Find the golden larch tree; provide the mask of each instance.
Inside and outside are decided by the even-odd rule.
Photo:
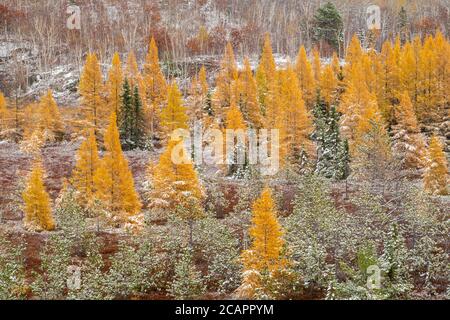
[[[361,43],[357,35],[353,35],[353,36],[347,49],[345,60],[346,61],[346,65],[345,69],[347,70],[352,67],[352,65],[356,62],[360,61],[361,58],[363,54],[363,49],[362,51]]]
[[[263,118],[261,110],[258,99],[257,90],[257,85],[251,68],[249,59],[245,57],[244,62],[244,69],[240,76],[241,90],[239,100],[239,104],[245,119],[250,123],[253,128],[262,128],[263,124]]]
[[[442,145],[438,138],[435,134],[431,139],[428,149],[426,163],[426,168],[423,179],[424,183],[424,187],[427,192],[431,194],[440,195],[448,195],[448,162]]]
[[[40,161],[36,161],[29,176],[26,187],[23,193],[24,209],[25,213],[24,222],[25,227],[34,230],[44,230],[49,231],[55,229],[55,223],[51,211],[50,198],[45,189],[43,178],[44,170]]]
[[[317,84],[318,83],[319,83],[321,77],[322,71],[322,67],[320,58],[320,54],[316,47],[315,49],[314,47],[312,54],[313,68],[314,78]]]
[[[80,78],[79,90],[82,100],[82,105],[86,114],[86,118],[90,127],[95,128],[96,136],[106,123],[108,114],[105,101],[102,95],[104,91],[104,87],[102,75],[99,63],[96,54],[92,53],[89,53]]]
[[[266,121],[265,125],[271,126],[276,112],[276,97],[278,89],[276,64],[274,59],[271,42],[269,34],[266,34],[261,57],[256,72],[256,79],[259,101],[264,111]]]
[[[149,199],[150,207],[155,210],[167,214],[167,211],[176,210],[178,205],[187,210],[186,213],[190,212],[194,217],[202,213],[200,205],[203,198],[203,191],[199,179],[182,140],[178,139],[170,139],[166,149],[160,156],[159,161],[156,165],[150,164],[148,172],[151,186],[151,190],[149,194]]]
[[[99,165],[98,149],[96,140],[94,130],[90,129],[88,138],[83,141],[77,153],[77,161],[74,169],[72,173],[72,178],[71,180],[72,184],[86,203],[87,205],[91,204],[94,199],[94,193],[95,189],[94,182],[94,175]]]
[[[0,90],[0,131],[6,130],[8,127],[9,123],[10,113],[8,109],[7,108],[6,100],[2,92]]]
[[[436,52],[434,46],[433,39],[430,35],[425,41],[424,44],[419,53],[418,72],[419,79],[418,84],[418,92],[416,110],[416,114],[420,122],[421,121],[430,121],[438,119],[440,105],[438,97],[438,80],[437,69],[438,65]]]
[[[295,162],[300,162],[300,158],[303,156],[312,157],[315,152],[310,136],[313,131],[313,125],[306,108],[298,82],[298,80],[292,67],[288,66],[288,67],[284,74],[284,78],[281,82],[281,90],[280,98],[283,121],[279,127],[282,133],[285,133],[281,148],[283,150],[283,143],[285,143],[287,157]]]
[[[125,218],[139,213],[141,206],[138,194],[135,190],[133,176],[128,166],[128,162],[123,155],[119,137],[119,132],[117,126],[117,119],[114,111],[110,117],[110,123],[105,132],[104,139],[104,143],[106,151],[104,156],[100,161],[99,165],[94,175],[94,182],[96,198],[103,202],[111,212],[118,214],[120,218]]]
[[[43,133],[47,135],[52,135],[53,137],[58,134],[61,134],[63,130],[63,125],[60,114],[59,109],[56,102],[53,97],[52,91],[48,89],[47,93],[42,96],[40,101],[38,110],[39,116],[39,130]]]
[[[233,90],[234,88],[233,83],[238,80],[238,72],[235,60],[233,49],[231,43],[227,43],[224,56],[221,62],[220,69],[216,78],[216,87],[213,98],[213,106],[214,114],[216,118],[219,123],[224,123],[225,119],[226,112],[230,105],[233,94]]]
[[[359,121],[363,111],[369,109],[378,110],[377,97],[368,90],[361,62],[355,62],[348,72],[347,79],[347,87],[341,98],[341,101],[338,109],[343,115],[341,119],[341,129],[343,136],[351,141],[355,139],[355,129]]]
[[[186,113],[186,108],[184,107],[180,91],[179,91],[177,83],[174,80],[169,87],[168,94],[168,100],[166,105],[163,109],[160,116],[161,120],[161,127],[167,138],[173,131],[177,129],[188,129],[188,117]]]
[[[191,123],[197,120],[203,122],[205,119],[204,115],[209,88],[207,81],[206,70],[204,66],[202,66],[198,74],[199,75],[194,76],[191,83],[190,93],[191,97],[191,106],[189,109],[189,115],[191,119]]]
[[[150,43],[144,66],[144,77],[146,85],[148,102],[155,106],[156,108],[160,108],[166,99],[167,93],[167,84],[164,76],[161,70],[159,62],[159,55],[157,46],[154,38],[152,36]]]
[[[412,44],[408,42],[403,48],[400,59],[399,68],[400,76],[399,74],[400,86],[402,92],[407,91],[412,101],[416,104],[418,92],[418,57],[416,53]]]
[[[152,37],[150,41],[148,52],[145,59],[143,75],[145,86],[145,94],[143,97],[144,109],[147,109],[150,135],[153,136],[159,129],[160,116],[161,110],[167,98],[168,88],[166,80],[160,67],[158,50],[155,39]],[[143,88],[140,87],[141,94]],[[142,85],[138,83],[139,86],[142,87]]]
[[[107,91],[107,99],[109,112],[114,112],[119,115],[120,110],[123,79],[123,73],[119,54],[116,52],[113,57],[112,61],[112,65],[109,71],[108,76],[107,85],[106,83]]]
[[[322,96],[324,100],[328,105],[332,105],[336,100],[337,96],[338,84],[338,80],[334,71],[332,65],[326,65],[323,69],[321,74],[319,83],[321,96]]]
[[[412,102],[406,89],[400,96],[400,103],[395,109],[395,120],[397,125],[393,127],[394,134],[393,141],[394,141],[393,148],[396,155],[400,157],[400,161],[403,165],[404,168],[412,168],[416,169],[422,167],[424,162],[426,150],[424,140],[420,132],[420,129],[413,108]]]
[[[316,100],[316,86],[313,72],[311,64],[308,59],[306,51],[304,46],[301,46],[296,60],[295,71],[297,75],[299,82],[300,90],[301,88],[303,98],[309,110],[312,108]]]
[[[249,233],[252,239],[252,243],[249,249],[243,252],[243,260],[245,269],[255,269],[260,271],[267,270],[272,271],[282,266],[282,251],[284,244],[282,227],[277,219],[277,214],[271,190],[267,187],[262,192],[260,196],[254,203],[252,209],[252,224]]]

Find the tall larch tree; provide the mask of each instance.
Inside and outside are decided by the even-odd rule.
[[[240,76],[241,90],[239,100],[239,104],[245,119],[254,128],[262,128],[263,124],[263,118],[262,113],[258,99],[257,89],[257,85],[251,68],[249,59],[245,57],[244,62],[244,69]]]
[[[191,99],[191,107],[189,110],[189,114],[191,122],[198,121],[204,121],[205,119],[204,115],[206,111],[207,107],[207,100],[209,89],[207,79],[206,70],[204,66],[202,66],[198,74],[192,79],[190,91]],[[208,124],[206,122],[206,127]]]
[[[277,101],[278,85],[276,65],[274,60],[271,42],[269,34],[266,34],[263,47],[262,53],[256,73],[256,78],[259,101],[264,112],[265,118],[265,125],[268,127],[274,127],[277,110]]]
[[[227,154],[230,158],[230,163],[228,167],[228,174],[231,175],[235,174],[239,169],[244,167],[245,163],[238,163],[236,163],[240,161],[231,161],[234,159],[238,159],[239,152],[245,156],[245,140],[244,144],[238,139],[233,136],[232,134],[233,140],[231,141],[226,140],[226,144],[231,144],[228,148],[233,147],[233,150],[229,151],[227,149]],[[235,132],[239,132],[236,130],[241,130],[245,133],[247,126],[245,122],[244,118],[241,112],[233,100],[229,109],[226,115],[225,130],[234,130]],[[244,158],[243,160],[245,162],[247,161]],[[228,138],[228,134],[226,137]]]
[[[377,100],[375,95],[369,91],[366,84],[362,66],[361,63],[355,62],[348,72],[347,79],[347,87],[341,98],[341,101],[338,109],[343,115],[341,119],[341,130],[343,137],[351,142],[355,139],[355,129],[362,115],[363,110],[370,109],[378,109]]]
[[[94,175],[99,165],[98,149],[94,129],[90,129],[88,137],[83,141],[77,153],[77,161],[74,169],[72,173],[71,183],[79,194],[81,199],[83,199],[83,204],[89,205],[93,203],[95,190],[94,181]]]
[[[114,112],[118,115],[120,113],[121,97],[123,82],[123,73],[119,54],[116,52],[113,57],[112,61],[112,65],[109,71],[107,83],[106,85],[107,89],[107,96],[108,108],[110,112]]]
[[[55,223],[51,211],[50,198],[45,189],[43,178],[44,170],[40,161],[36,161],[29,176],[26,187],[23,193],[24,209],[25,213],[24,222],[24,226],[32,230],[43,230],[50,231],[55,229]]]
[[[438,105],[438,115],[442,115],[446,105],[450,100],[449,95],[447,90],[446,92],[446,83],[450,74],[448,74],[448,65],[450,60],[448,55],[450,54],[449,47],[449,42],[445,38],[441,31],[437,31],[433,41],[434,49],[436,56],[436,64],[437,87],[436,98]]]
[[[312,52],[313,70],[315,82],[317,83],[321,82],[320,81],[322,71],[322,67],[321,63],[320,54],[316,47]]]
[[[390,119],[391,113],[391,106],[400,89],[400,71],[399,67],[400,51],[400,45],[398,41],[394,46],[387,40],[383,45],[381,53],[382,68],[382,72],[379,76],[379,80],[382,88],[379,96],[378,97],[378,103],[381,110],[386,119]]]
[[[320,93],[323,98],[328,105],[332,104],[337,100],[338,88],[338,80],[331,64],[324,67],[321,74],[320,79],[319,85],[320,89]]]
[[[0,90],[0,131],[6,130],[8,127],[10,115],[8,108],[7,110],[6,100],[2,92]]]
[[[311,64],[308,59],[306,51],[304,46],[301,46],[296,60],[295,71],[297,75],[299,82],[300,90],[301,88],[303,98],[308,108],[311,109],[315,103],[316,95],[316,88],[314,76],[313,71]]]
[[[310,139],[310,135],[313,131],[313,127],[303,100],[302,93],[295,73],[292,67],[288,66],[287,70],[282,72],[280,78],[280,89],[278,119],[279,119],[277,127],[280,131],[281,144],[280,147],[280,160],[286,157],[293,163],[301,163],[305,161],[304,157],[311,158],[314,153],[314,147]]]
[[[395,107],[395,114],[394,114],[397,125],[393,127],[394,136],[393,139],[393,149],[397,157],[400,157],[400,161],[404,168],[413,169],[417,169],[423,167],[426,152],[425,143],[420,131],[420,129],[414,112],[412,103],[407,90],[405,91],[399,96],[400,100],[399,105]]]
[[[254,202],[252,210],[252,224],[249,231],[252,242],[250,247],[242,253],[242,259],[244,267],[243,280],[242,286],[238,290],[241,297],[254,298],[257,291],[262,285],[261,280],[264,273],[268,273],[273,276],[284,267],[286,262],[282,253],[284,245],[283,235],[283,231],[281,226],[277,219],[277,213],[271,191],[267,186],[262,192],[259,198]]]
[[[350,144],[350,152],[352,156],[352,167],[354,175],[359,178],[371,181],[371,186],[377,188],[379,192],[384,193],[385,187],[385,183],[390,177],[390,173],[389,169],[392,161],[391,141],[387,131],[385,121],[381,113],[376,104],[366,106],[362,112],[355,129],[355,138]]]
[[[427,192],[431,194],[440,195],[448,195],[448,162],[442,145],[438,138],[435,134],[431,139],[428,149],[426,162],[425,173],[423,179],[424,183],[424,187]]]
[[[146,94],[146,102],[149,106],[150,110],[150,130],[152,135],[154,134],[157,127],[162,106],[163,106],[167,98],[168,87],[163,73],[160,67],[158,50],[155,39],[152,36],[145,61],[143,75],[145,80]]]
[[[175,129],[187,129],[188,117],[186,113],[186,108],[184,107],[180,91],[179,91],[177,83],[175,81],[169,86],[168,95],[168,100],[166,105],[163,109],[160,116],[161,120],[161,127],[167,138]]]
[[[191,214],[195,216],[199,214],[201,210],[199,206],[203,198],[203,191],[199,179],[182,140],[176,139],[170,139],[166,149],[160,156],[159,161],[156,165],[150,164],[149,169],[149,178],[151,186],[151,190],[149,196],[150,207],[155,210],[166,214],[170,211],[176,211],[178,205],[184,208],[180,209],[192,210]]]
[[[53,97],[52,91],[48,90],[46,94],[42,96],[39,105],[39,130],[43,133],[52,134],[55,138],[63,133],[63,125],[58,107],[56,102]]]
[[[355,33],[352,38],[346,52],[346,58],[345,56],[346,65],[345,70],[349,70],[354,63],[360,61],[361,58],[363,54],[363,49],[362,51],[361,43],[357,35]]]
[[[106,151],[104,156],[100,161],[99,166],[94,175],[94,182],[96,193],[96,197],[106,205],[107,209],[116,214],[125,221],[129,217],[139,213],[141,206],[138,194],[135,190],[133,176],[128,166],[128,162],[123,154],[119,137],[116,115],[113,112],[110,117],[110,122],[105,132],[104,139],[104,143]]]
[[[86,118],[90,127],[95,128],[96,136],[106,123],[107,121],[107,108],[102,94],[104,91],[104,86],[100,66],[96,54],[92,53],[89,53],[80,78],[79,89],[82,100],[82,105],[86,114]]]
[[[402,92],[407,91],[412,101],[416,104],[418,92],[418,57],[412,44],[408,42],[403,47],[399,65],[400,73],[399,79]]]
[[[225,116],[228,109],[231,103],[231,100],[233,96],[233,85],[238,79],[238,72],[235,60],[233,48],[230,42],[226,44],[224,57],[221,62],[220,69],[218,74],[216,78],[216,87],[213,98],[213,105],[214,113],[216,118],[219,123],[223,124],[225,120]]]
[[[416,110],[416,114],[420,122],[421,121],[430,121],[438,119],[440,105],[438,97],[438,81],[437,68],[438,64],[436,52],[434,46],[434,42],[432,37],[428,36],[424,43],[424,44],[419,53],[418,74],[419,74],[418,91]]]

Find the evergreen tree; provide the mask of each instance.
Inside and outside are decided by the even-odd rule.
[[[314,17],[314,34],[316,41],[324,40],[338,52],[342,41],[343,33],[343,23],[342,18],[335,5],[328,1],[326,4],[320,7]]]
[[[407,266],[407,253],[404,239],[399,232],[398,225],[394,223],[391,227],[389,231],[387,240],[384,243],[383,253],[380,259],[381,267],[383,278],[382,286],[387,295],[391,299],[401,299],[407,298],[409,292],[413,288]]]
[[[137,148],[141,148],[144,146],[145,126],[145,121],[143,113],[143,107],[138,86],[135,86],[133,90],[130,86],[128,79],[125,79],[123,86],[123,92],[121,97],[122,101],[120,111],[121,109],[119,123],[121,143],[124,150],[131,150]]]
[[[334,106],[329,107],[319,98],[314,109],[315,121],[315,130],[313,134],[314,139],[317,141],[317,162],[315,172],[328,178],[339,180],[346,179],[348,174],[348,164],[349,160],[348,147],[346,140],[342,141],[340,134],[340,115]]]
[[[25,298],[26,290],[26,280],[24,252],[26,243],[23,241],[18,244],[13,243],[12,241],[8,240],[8,235],[0,231],[0,300],[13,300]]]
[[[128,79],[124,80],[121,98],[121,102],[120,113],[118,119],[119,128],[120,132],[121,143],[125,151],[133,148],[132,136],[135,118],[133,106],[133,99],[131,90],[130,85]]]
[[[132,134],[131,139],[133,143],[133,148],[141,148],[144,146],[145,128],[145,120],[143,114],[143,106],[138,87],[135,85],[133,97],[133,102],[134,120]]]
[[[193,299],[197,298],[204,293],[206,289],[200,272],[196,270],[193,260],[192,254],[189,250],[185,250],[181,257],[175,266],[175,273],[174,278],[169,289],[170,294],[176,299],[181,300],[186,300]]]

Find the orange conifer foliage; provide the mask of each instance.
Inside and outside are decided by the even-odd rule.
[[[245,119],[255,128],[261,128],[263,125],[263,121],[262,112],[259,104],[257,90],[257,85],[248,58],[244,58],[244,69],[240,76],[241,90],[239,97],[239,104]]]
[[[187,129],[188,117],[186,113],[186,108],[183,106],[181,94],[175,81],[170,85],[168,92],[168,98],[167,105],[163,109],[160,116],[161,120],[161,127],[166,136],[170,135],[174,130],[179,129]]]
[[[427,192],[431,194],[440,195],[448,195],[448,164],[446,156],[441,143],[437,137],[433,136],[431,139],[428,150],[427,157],[426,170],[423,179],[424,183],[424,187]]]
[[[119,54],[116,52],[113,57],[112,61],[112,65],[109,72],[108,76],[107,87],[107,96],[108,108],[110,112],[114,112],[119,115],[120,110],[122,89],[123,75],[120,58]]]
[[[343,114],[341,122],[342,128],[342,132],[345,138],[352,140],[355,138],[355,128],[364,110],[378,110],[376,96],[370,92],[367,87],[361,63],[355,62],[349,71],[347,78],[347,87],[341,98],[341,101],[338,110]]]
[[[42,97],[39,106],[39,129],[42,133],[46,133],[48,137],[48,135],[54,135],[63,132],[63,126],[59,110],[55,100],[54,99],[51,90],[48,90],[46,94]]]
[[[86,203],[89,204],[94,200],[94,193],[95,189],[94,182],[94,175],[99,165],[99,160],[97,144],[94,131],[93,129],[89,130],[89,135],[85,141],[83,141],[77,153],[77,161],[74,169],[72,173],[72,184],[76,190],[80,193]]]
[[[45,189],[43,178],[44,173],[43,171],[42,164],[37,160],[34,165],[31,173],[28,179],[26,188],[23,193],[23,200],[25,205],[24,209],[25,213],[24,221],[24,225],[31,230],[44,230],[49,231],[55,229],[55,223],[51,211],[50,198]]]
[[[79,89],[82,99],[82,104],[85,110],[86,116],[89,126],[95,129],[97,134],[99,129],[103,127],[107,120],[107,110],[105,102],[102,95],[104,91],[104,86],[100,66],[97,57],[94,53],[91,53],[87,56],[85,65],[82,72],[79,85]]]
[[[393,138],[394,142],[393,148],[396,152],[405,168],[418,168],[422,167],[425,156],[425,144],[420,132],[420,131],[411,100],[409,96],[408,91],[404,91],[400,96],[400,103],[395,111],[395,117],[397,124],[396,128],[397,132]]]
[[[332,65],[328,65],[324,67],[320,77],[320,83],[319,81],[320,91],[321,95],[326,103],[329,105],[333,104],[337,97],[338,81],[334,70]]]
[[[117,120],[114,111],[110,117],[110,123],[105,132],[104,141],[106,152],[103,158],[101,159],[93,178],[96,194],[96,198],[103,202],[111,212],[118,214],[125,218],[137,214],[141,208],[141,204],[137,193],[134,186],[134,182],[132,174],[128,167],[128,163],[123,154],[119,138],[119,132],[117,126]]]
[[[225,119],[226,109],[230,106],[233,95],[233,83],[238,80],[238,73],[233,50],[231,43],[227,43],[224,56],[222,60],[220,70],[217,76],[216,81],[216,90],[214,94],[213,100],[213,104],[214,114],[218,121],[222,124]]]
[[[188,215],[192,215],[191,219],[203,213],[200,205],[203,198],[203,191],[196,172],[184,146],[184,141],[177,139],[170,139],[166,149],[161,155],[159,161],[156,165],[151,164],[149,167],[149,179],[151,183],[152,189],[149,196],[150,207],[165,214],[172,210],[176,210],[178,205],[187,210],[178,211]],[[190,218],[186,216],[181,218]]]
[[[0,131],[6,130],[8,127],[9,123],[10,113],[8,109],[7,110],[6,100],[2,92],[0,90]]]
[[[252,226],[249,231],[252,238],[252,244],[250,248],[243,253],[243,261],[246,269],[256,269],[261,271],[265,269],[272,270],[279,268],[282,264],[282,251],[284,244],[282,237],[283,233],[282,228],[277,219],[277,215],[271,191],[267,186],[262,192],[260,197],[254,202],[252,210]]]
[[[299,82],[300,90],[301,88],[303,98],[306,104],[309,109],[313,106],[316,100],[316,94],[315,81],[313,72],[311,64],[308,59],[304,46],[302,46],[299,51],[296,62],[295,69]]]
[[[280,78],[279,109],[277,121],[277,127],[280,131],[280,158],[282,162],[288,159],[294,162],[298,162],[302,154],[312,156],[314,152],[312,143],[309,137],[313,130],[312,122],[309,118],[295,72],[290,65],[286,70],[280,73]]]

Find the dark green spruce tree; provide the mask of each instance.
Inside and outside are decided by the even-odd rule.
[[[120,112],[118,119],[118,124],[120,133],[121,143],[124,150],[130,150],[144,147],[144,136],[145,134],[144,125],[145,127],[142,106],[142,101],[139,95],[138,89],[137,87],[131,88],[128,80],[126,78],[123,85],[123,92],[121,98],[122,100]]]
[[[131,91],[130,85],[128,79],[124,79],[123,88],[121,99],[121,105],[120,112],[118,116],[118,125],[119,129],[122,148],[125,150],[129,150],[133,149],[132,137],[132,133],[134,124],[134,118],[133,97]]]
[[[313,136],[317,143],[317,162],[315,172],[327,178],[338,180],[345,180],[349,174],[349,155],[348,142],[341,140],[339,122],[340,124],[340,115],[336,110],[335,106],[328,106],[319,95],[314,110],[314,120],[315,128]]]
[[[329,2],[319,8],[314,17],[314,38],[316,42],[324,41],[327,43],[337,51],[339,51],[342,43],[343,31],[343,23],[342,18],[340,14],[334,4]]]
[[[145,132],[145,124],[142,106],[143,106],[141,98],[139,92],[137,85],[134,89],[133,100],[134,116],[134,120],[131,137],[131,140],[133,144],[133,148],[143,148],[145,143],[145,138],[144,140]]]

